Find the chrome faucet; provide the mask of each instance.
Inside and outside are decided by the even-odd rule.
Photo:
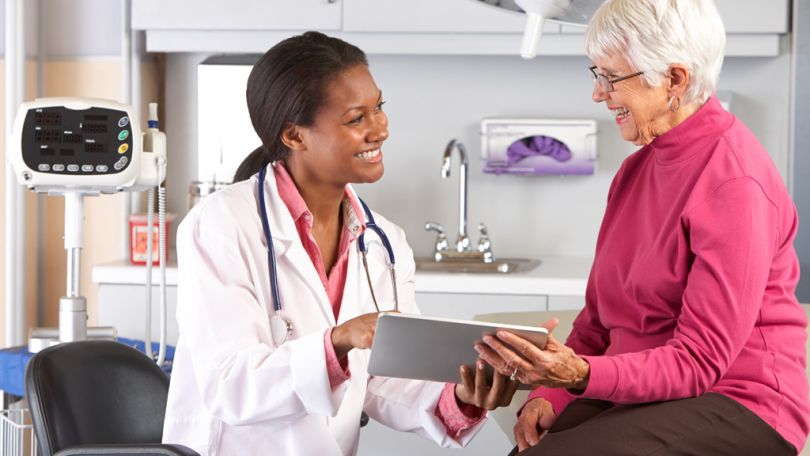
[[[459,194],[459,232],[456,242],[455,251],[460,252],[471,251],[470,242],[467,233],[467,188],[468,160],[466,150],[463,144],[452,138],[446,147],[443,156],[441,171],[441,177],[446,178],[450,177],[451,156],[454,149],[458,149],[460,161]]]
[[[446,260],[455,261],[477,261],[491,264],[495,259],[491,249],[491,243],[485,226],[482,222],[478,226],[480,235],[476,251],[472,249],[467,232],[467,185],[468,159],[464,145],[453,138],[448,144],[444,151],[441,172],[442,179],[450,177],[451,156],[454,149],[458,150],[460,158],[459,199],[459,231],[454,249],[450,249],[447,237],[441,224],[434,222],[426,222],[425,231],[433,231],[437,233],[433,256],[435,262],[441,262]]]

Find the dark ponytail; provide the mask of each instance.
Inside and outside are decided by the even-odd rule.
[[[246,94],[248,110],[253,127],[263,144],[249,154],[239,166],[233,180],[238,182],[249,178],[271,162],[283,159],[290,153],[281,140],[281,134],[288,124],[311,126],[316,115],[326,101],[325,88],[341,72],[360,64],[367,65],[367,59],[362,50],[344,41],[316,32],[306,33],[283,40],[266,52],[253,67],[248,80]]]

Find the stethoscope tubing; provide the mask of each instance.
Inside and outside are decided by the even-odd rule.
[[[258,197],[261,213],[262,226],[267,245],[268,261],[270,272],[271,290],[274,308],[277,313],[281,312],[282,308],[280,297],[278,291],[278,286],[275,256],[273,244],[266,207],[264,193],[264,186],[266,174],[266,167],[263,167],[259,173]]]
[[[268,216],[265,202],[264,189],[267,168],[263,167],[259,172],[258,199],[260,208],[262,227],[267,245],[268,260],[272,299],[275,312],[279,314],[283,308],[278,290],[277,267]],[[366,230],[374,231],[378,236],[388,256],[388,266],[392,282],[394,297],[394,310],[398,310],[398,294],[396,281],[395,260],[393,249],[387,236],[383,229],[376,224],[372,212],[364,201],[358,198],[367,218],[365,226]],[[365,241],[365,231],[358,236],[358,244],[370,291],[375,307],[379,312],[379,308],[372,284],[368,268],[367,259],[368,246]]]

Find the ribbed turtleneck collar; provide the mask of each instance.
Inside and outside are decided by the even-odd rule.
[[[653,140],[649,146],[653,149],[656,161],[662,164],[671,164],[686,160],[703,151],[711,150],[708,145],[714,143],[720,135],[728,129],[734,121],[735,117],[724,109],[715,95],[711,95],[703,106],[685,120],[667,132]]]

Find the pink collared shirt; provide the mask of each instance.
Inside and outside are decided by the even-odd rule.
[[[295,223],[301,242],[313,263],[324,286],[337,321],[341,305],[348,267],[349,247],[356,237],[348,225],[344,225],[339,242],[337,261],[327,275],[320,250],[312,234],[312,215],[289,174],[282,162],[277,162],[273,168],[280,197],[289,211]],[[479,422],[486,415],[483,409],[468,405],[460,406],[455,397],[455,385],[447,384],[443,390],[434,415],[442,421],[451,437],[456,438],[465,430]],[[347,358],[338,359],[331,338],[332,327],[324,333],[324,345],[330,384],[333,389],[350,378],[351,374],[347,362]],[[344,201],[348,201],[358,220],[365,220],[363,210],[346,187]]]

